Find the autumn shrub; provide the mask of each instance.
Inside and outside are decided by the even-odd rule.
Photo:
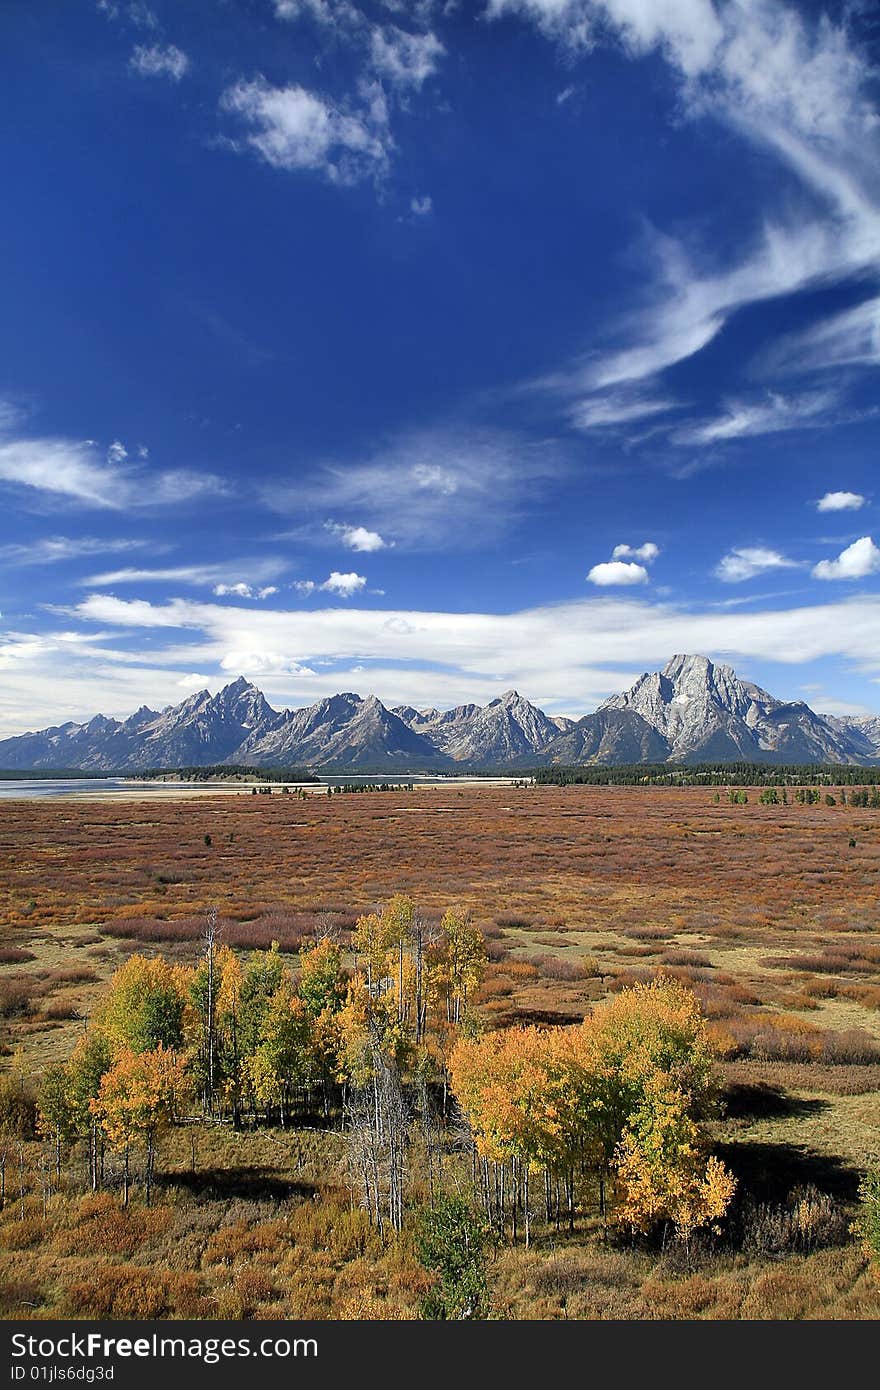
[[[51,984],[71,984],[94,983],[98,981],[99,977],[94,970],[84,966],[56,968],[47,973],[46,980]]]
[[[621,934],[639,941],[663,941],[675,934],[674,929],[650,925],[637,925],[623,928]]]
[[[272,1302],[278,1296],[279,1290],[276,1283],[265,1270],[258,1268],[250,1268],[244,1270],[235,1277],[235,1289],[247,1317],[251,1314],[256,1305]]]
[[[528,929],[533,926],[533,922],[532,918],[521,913],[513,912],[507,912],[496,914],[494,920],[497,926],[501,928],[512,929]]]
[[[294,952],[312,935],[314,924],[311,915],[274,907],[254,919],[242,921],[222,919],[220,925],[223,940],[227,945],[241,949],[266,949],[276,940],[283,951]],[[202,915],[173,919],[138,916],[119,916],[104,923],[102,930],[108,935],[141,942],[198,943],[204,933],[205,919]]]
[[[53,1241],[54,1248],[60,1253],[68,1255],[84,1255],[105,1254],[131,1257],[148,1243],[156,1240],[167,1231],[171,1223],[172,1213],[170,1208],[158,1206],[147,1209],[133,1206],[124,1209],[111,1193],[96,1193],[81,1198],[74,1212],[72,1225],[57,1232]]]
[[[496,940],[489,940],[486,948],[487,958],[490,963],[499,963],[508,960],[511,954],[509,946],[502,941]]]
[[[90,1279],[73,1282],[64,1294],[65,1311],[69,1316],[92,1319],[144,1319],[166,1317],[173,1309],[172,1287],[174,1282],[170,1275],[140,1266],[103,1264],[96,1266],[94,1274]]]
[[[41,1287],[34,1279],[5,1276],[0,1282],[0,1317],[6,1318],[21,1317],[24,1313],[41,1307],[45,1302],[45,1296]]]
[[[8,947],[0,949],[0,964],[6,965],[21,964],[37,959],[37,956],[32,952],[23,948]]]
[[[831,1195],[821,1191],[813,1185],[794,1188],[785,1203],[777,1204],[746,1199],[739,1217],[739,1239],[743,1249],[749,1254],[772,1258],[781,1258],[794,1252],[804,1252],[845,1243],[849,1230],[849,1218],[845,1207]]]
[[[864,1030],[856,1028],[846,1030],[826,1032],[823,1042],[823,1049],[820,1055],[820,1060],[837,1065],[853,1065],[862,1066],[880,1063],[880,1046],[871,1035]]]
[[[220,1227],[210,1238],[206,1247],[204,1257],[206,1263],[234,1265],[238,1262],[251,1259],[262,1251],[274,1249],[279,1243],[291,1239],[285,1221],[278,1221],[249,1226],[242,1222]]]
[[[703,969],[712,967],[712,963],[709,958],[698,952],[685,949],[676,949],[664,952],[661,956],[661,964],[667,966],[677,966]]]
[[[562,1251],[542,1261],[531,1275],[531,1284],[537,1294],[553,1294],[567,1298],[588,1287],[602,1286],[613,1287],[632,1282],[634,1275],[632,1263],[627,1254],[608,1249],[604,1251],[582,1250]]]
[[[22,975],[12,975],[0,980],[0,1017],[9,1018],[30,1013],[37,990],[36,983],[31,977]]]
[[[0,1247],[10,1250],[32,1249],[41,1245],[46,1231],[46,1226],[42,1216],[26,1214],[24,1218],[7,1221],[0,1229]]]
[[[45,1006],[42,1011],[42,1017],[48,1021],[59,1022],[75,1019],[80,1016],[79,1011],[74,1004],[58,1002]]]
[[[837,1031],[820,1029],[815,1025],[792,1014],[770,1013],[744,1018],[731,1018],[725,1022],[725,1031],[736,1045],[736,1054],[729,1051],[726,1055],[752,1056],[760,1060],[808,1063],[813,1062],[842,1066],[871,1066],[880,1063],[880,1046],[866,1030],[854,1029]]]
[[[568,959],[547,954],[538,954],[527,957],[529,964],[533,965],[542,976],[546,978],[561,981],[576,981],[585,978],[586,972],[582,961],[574,959]]]

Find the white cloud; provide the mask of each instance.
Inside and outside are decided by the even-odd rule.
[[[716,569],[716,576],[724,582],[731,583],[742,582],[769,571],[799,567],[799,562],[786,557],[776,550],[763,547],[738,547],[723,556]]]
[[[143,464],[131,465],[124,447],[117,440],[110,446],[106,463],[99,458],[94,443],[60,438],[0,438],[0,482],[71,500],[81,505],[118,510],[159,506],[227,492],[226,486],[215,475],[182,469],[155,471],[146,469]]]
[[[766,214],[751,247],[737,263],[725,265],[670,238],[652,233],[653,262],[641,308],[629,311],[615,327],[612,340],[600,355],[594,352],[555,376],[555,386],[573,396],[646,381],[709,345],[738,309],[807,288],[841,281],[880,265],[880,125],[870,96],[873,73],[867,57],[852,47],[845,19],[839,24],[807,14],[802,7],[763,0],[733,0],[718,9],[708,0],[489,0],[488,15],[519,14],[573,49],[616,38],[633,56],[658,50],[677,76],[685,115],[714,118],[779,159],[800,180],[801,198],[788,198],[784,211]],[[864,308],[800,341],[801,354],[816,353],[816,366],[831,353],[839,361],[876,360],[878,337],[876,308]]]
[[[375,71],[394,86],[420,88],[437,69],[438,63],[446,51],[442,43],[434,33],[409,33],[392,24],[381,28],[374,28],[371,37],[371,62]]]
[[[864,496],[848,491],[833,491],[825,494],[816,504],[818,512],[835,512],[851,510],[858,510],[864,505],[866,500]]]
[[[354,526],[332,522],[327,522],[324,529],[337,536],[347,548],[359,552],[373,552],[390,547],[394,544],[385,540],[378,532],[370,530],[362,526]]]
[[[346,606],[289,611],[177,599],[160,605],[96,594],[87,596],[69,615],[82,623],[130,635],[140,629],[152,639],[127,652],[54,645],[58,655],[34,653],[26,660],[6,662],[0,686],[0,718],[11,731],[14,710],[19,729],[52,722],[44,713],[63,718],[109,706],[129,710],[156,698],[159,667],[167,683],[188,671],[230,672],[220,664],[230,653],[277,654],[320,672],[299,687],[293,678],[266,681],[267,693],[310,700],[350,687],[352,665],[369,663],[368,690],[391,702],[442,704],[489,698],[515,686],[543,707],[584,711],[679,651],[701,652],[720,660],[793,664],[838,657],[880,677],[880,596],[862,595],[842,601],[761,610],[720,611],[708,605],[700,610],[606,592],[587,599],[501,614],[375,609]]]
[[[287,515],[357,514],[369,528],[382,535],[393,534],[399,545],[433,550],[466,549],[498,538],[516,521],[541,482],[560,477],[568,465],[559,444],[537,441],[509,432],[462,428],[428,429],[401,434],[363,462],[329,465],[293,486],[274,485],[263,487],[263,499],[273,510]]]
[[[577,400],[570,410],[570,422],[576,428],[585,431],[629,423],[659,415],[680,408],[678,401],[636,393],[612,392],[605,395],[598,395]],[[544,384],[550,384],[553,379],[548,379]]]
[[[320,171],[332,182],[347,184],[383,171],[393,142],[387,127],[387,111],[381,101],[372,101],[358,112],[345,112],[330,101],[300,86],[273,87],[263,77],[250,81],[240,81],[226,90],[221,99],[221,108],[239,118],[249,130],[245,141],[265,162],[278,169]]]
[[[365,24],[364,15],[348,0],[274,0],[274,8],[277,19],[288,21],[295,21],[306,16],[326,27],[340,29],[359,29]]]
[[[653,542],[647,541],[638,547],[632,547],[627,544],[617,544],[612,551],[612,560],[628,559],[637,561],[646,564],[653,562],[660,554],[659,547]]]
[[[193,584],[209,584],[214,581],[217,571],[216,566],[175,566],[163,568],[146,568],[128,567],[89,575],[77,581],[80,586],[91,587],[137,583],[168,582],[183,582]]]
[[[587,576],[588,581],[601,587],[616,586],[627,586],[641,584],[648,581],[648,572],[641,564],[616,560],[600,563],[592,567]]]
[[[145,539],[104,539],[89,537],[74,538],[58,536],[43,538],[27,543],[12,543],[0,546],[0,562],[14,563],[19,566],[48,564],[100,554],[116,553],[144,547],[152,543]]]
[[[278,592],[278,588],[274,586],[255,587],[242,581],[232,583],[220,583],[215,586],[213,591],[216,596],[234,596],[246,599],[255,599],[262,600]]]
[[[788,431],[823,423],[828,411],[835,404],[836,396],[828,391],[793,399],[771,394],[765,400],[749,403],[739,401],[728,403],[723,414],[711,420],[694,423],[675,431],[670,437],[674,443],[692,445],[707,445],[743,437],[762,435]]]
[[[199,586],[213,586],[215,594],[236,594],[242,597],[265,598],[278,591],[273,587],[261,587],[253,582],[253,578],[267,579],[276,576],[285,566],[283,561],[273,556],[246,561],[145,568],[128,567],[91,575],[76,582],[83,587],[115,586],[128,584],[161,583],[180,583]],[[245,569],[252,575],[252,583],[229,579],[230,570]]]
[[[603,25],[613,28],[625,46],[638,56],[657,46],[689,77],[704,71],[711,63],[723,34],[723,29],[710,0],[488,0],[487,13],[491,19],[506,13],[518,13],[535,21],[544,32],[574,48],[583,48],[598,40]]]
[[[349,598],[364,588],[366,584],[366,578],[354,572],[342,573],[334,570],[328,578],[318,587],[324,591],[334,593],[343,598]]]
[[[414,216],[421,217],[429,215],[433,209],[433,202],[430,195],[426,195],[419,197],[413,197],[410,204],[410,209]]]
[[[859,366],[875,366],[880,364],[880,298],[872,298],[853,308],[827,318],[800,332],[783,336],[762,358],[763,365],[770,370],[782,372],[800,372]]]
[[[871,537],[865,536],[855,541],[841,552],[837,559],[820,561],[812,571],[813,577],[824,580],[842,580],[861,579],[880,572],[880,549],[874,543]]]
[[[143,77],[166,77],[178,83],[190,69],[190,61],[187,55],[173,44],[164,46],[156,44],[151,46],[141,45],[136,46],[129,61],[129,65],[134,72]]]
[[[317,586],[313,580],[298,580],[293,583],[292,587],[301,594],[308,595],[314,592]]]
[[[278,652],[273,652],[240,650],[227,652],[220,663],[221,669],[229,673],[244,674],[251,678],[269,674],[277,674],[311,677],[317,675],[313,669],[296,661],[286,654]]]

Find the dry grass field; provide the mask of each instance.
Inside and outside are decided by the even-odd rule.
[[[848,1228],[860,1170],[880,1146],[880,812],[839,805],[732,805],[701,789],[450,786],[427,790],[294,798],[238,795],[145,802],[9,801],[0,803],[0,1011],[4,1064],[32,1075],[68,1056],[111,973],[134,951],[192,962],[208,908],[217,907],[226,943],[246,950],[276,942],[288,953],[332,923],[345,939],[357,916],[398,892],[411,894],[428,918],[451,906],[470,907],[487,937],[490,960],[478,1005],[488,1025],[573,1022],[603,996],[663,969],[691,985],[703,1005],[724,1078],[727,1106],[716,1131],[719,1150],[740,1181],[738,1241],[708,1243],[682,1265],[678,1252],[624,1247],[587,1219],[573,1236],[548,1235],[529,1251],[503,1249],[492,1266],[495,1309],[505,1317],[877,1317],[878,1286]],[[30,1192],[27,1221],[8,1204],[0,1216],[0,1253],[6,1272],[5,1314],[415,1317],[423,1278],[406,1237],[380,1238],[351,1210],[330,1135],[200,1133],[196,1147],[182,1130],[164,1144],[159,1205],[120,1213],[108,1195],[42,1203]],[[789,1239],[772,1227],[806,1188],[824,1212],[815,1238]],[[88,1268],[96,1250],[107,1267],[100,1297]]]

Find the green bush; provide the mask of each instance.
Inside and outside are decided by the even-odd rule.
[[[867,1170],[862,1177],[859,1190],[860,1204],[858,1216],[853,1224],[853,1232],[861,1237],[866,1252],[872,1263],[880,1269],[880,1163]]]
[[[437,1320],[483,1319],[488,1316],[487,1255],[490,1232],[483,1218],[462,1199],[443,1195],[433,1207],[423,1211],[416,1233],[416,1250],[422,1266],[437,1279],[421,1303],[421,1314],[424,1319]]]

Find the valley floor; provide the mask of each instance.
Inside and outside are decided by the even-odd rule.
[[[234,796],[125,802],[21,801],[0,803],[0,1004],[5,1066],[35,1074],[67,1056],[112,973],[134,950],[192,962],[208,907],[217,906],[226,941],[245,950],[277,941],[290,954],[331,920],[344,938],[357,916],[398,892],[410,892],[426,916],[439,916],[449,905],[471,907],[487,938],[490,960],[478,1006],[488,1026],[576,1021],[602,996],[663,969],[690,984],[704,1005],[723,1076],[727,1109],[714,1139],[752,1206],[738,1233],[682,1251],[628,1243],[606,1231],[593,1210],[581,1213],[574,1234],[538,1228],[533,1248],[502,1246],[490,1270],[494,1310],[501,1318],[877,1317],[878,1285],[849,1229],[860,1173],[880,1148],[880,812],[841,806],[731,804],[699,789],[451,786],[430,795],[404,791],[308,798]],[[350,1201],[336,1135],[320,1129],[235,1133],[223,1126],[177,1128],[162,1142],[155,1206],[119,1210],[114,1194],[80,1195],[73,1175],[65,1191],[47,1197],[40,1185],[38,1145],[23,1154],[29,1174],[24,1217],[17,1198],[17,1158],[9,1147],[6,1205],[0,1216],[0,1258],[6,1295],[3,1316],[416,1317],[425,1279],[408,1233],[378,1236]],[[781,1217],[800,1199],[815,1203],[815,1235],[791,1237]]]

